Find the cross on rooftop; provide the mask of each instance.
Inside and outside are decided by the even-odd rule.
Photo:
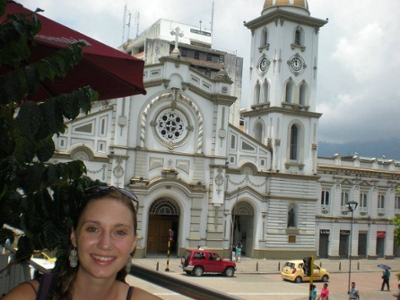
[[[175,36],[175,47],[173,51],[172,50],[172,54],[180,54],[178,47],[179,41],[179,37],[183,37],[184,35],[183,31],[180,31],[180,28],[178,27],[171,31],[171,35]]]

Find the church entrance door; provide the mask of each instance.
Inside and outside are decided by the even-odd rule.
[[[179,226],[179,216],[180,212],[179,207],[173,199],[161,198],[155,201],[150,207],[148,232],[147,241],[147,254],[163,254],[167,255],[168,247],[168,243],[170,236],[170,230],[173,230],[173,239],[170,244],[170,253],[177,253],[178,246]]]
[[[254,238],[253,234],[254,230],[254,210],[250,203],[243,201],[237,204],[232,210],[231,231],[231,243],[235,245],[242,243],[243,246],[242,251],[242,256],[246,256],[251,257],[253,249],[254,242]]]

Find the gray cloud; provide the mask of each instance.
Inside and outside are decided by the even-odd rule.
[[[400,10],[400,0],[387,0],[379,2],[375,0],[308,0],[312,16],[321,19],[329,18],[329,23],[320,29],[318,77],[317,111],[323,113],[320,122],[319,139],[323,141],[337,142],[363,141],[396,139],[399,135],[398,106],[400,95],[397,81],[400,77],[400,40],[398,36],[400,24],[397,14]],[[207,0],[195,4],[189,0],[156,0],[144,2],[119,0],[84,0],[57,1],[51,0],[21,0],[20,3],[33,10],[38,6],[45,10],[44,15],[114,47],[119,46],[122,42],[124,6],[126,2],[131,15],[130,38],[136,35],[135,13],[140,12],[139,32],[144,30],[160,18],[168,19],[197,26],[202,22],[202,28],[209,29],[211,20],[212,0]],[[237,0],[228,1],[215,0],[214,23],[214,46],[220,50],[233,51],[244,58],[244,70],[242,107],[248,106],[248,74],[251,32],[243,26],[243,22],[259,17],[265,0],[255,0],[251,1]],[[127,35],[127,27],[125,27],[125,38]]]

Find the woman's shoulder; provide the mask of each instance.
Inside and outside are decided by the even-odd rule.
[[[34,300],[36,299],[36,295],[39,287],[39,282],[36,280],[30,280],[32,281],[24,282],[17,286],[4,296],[3,296],[2,300],[20,300],[18,299],[25,300]]]
[[[154,300],[163,299],[146,291],[140,288],[136,287],[134,287],[133,292],[130,299],[134,299],[149,300]]]

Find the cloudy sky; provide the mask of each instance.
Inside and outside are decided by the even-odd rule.
[[[312,17],[330,20],[320,31],[317,111],[323,113],[320,123],[319,140],[324,141],[342,143],[358,141],[381,141],[398,139],[400,130],[399,106],[400,98],[400,20],[398,16],[400,9],[400,0],[308,0]],[[145,1],[123,0],[71,0],[65,1],[43,0],[16,0],[31,10],[39,7],[45,10],[44,15],[113,47],[117,47],[128,37],[135,38],[139,26],[139,33],[161,18],[172,20],[196,26],[202,21],[202,28],[210,29],[213,0],[194,1],[190,0],[151,0]],[[227,51],[236,51],[238,56],[244,57],[244,87],[248,86],[247,70],[249,65],[250,31],[243,25],[243,21],[249,21],[259,16],[265,0],[214,0],[214,48]],[[124,26],[123,20],[125,4],[131,14],[131,27]],[[243,94],[242,107],[247,105],[247,93]],[[136,17],[138,12],[140,16],[138,23]]]

